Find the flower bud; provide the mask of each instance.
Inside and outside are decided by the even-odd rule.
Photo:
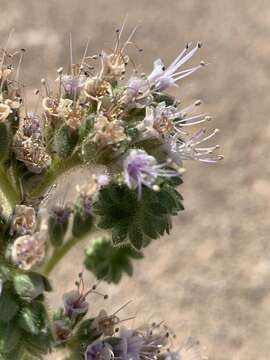
[[[0,161],[4,160],[7,156],[9,148],[10,141],[9,134],[8,126],[6,123],[2,122],[0,122]]]
[[[84,201],[80,201],[76,206],[74,212],[73,224],[72,229],[72,233],[74,236],[79,238],[85,235],[89,232],[92,227],[94,218],[91,212],[91,210],[92,204]]]
[[[62,243],[68,227],[69,219],[71,211],[68,207],[55,206],[55,207],[51,209],[49,218],[48,222],[49,230],[49,234],[50,240],[53,246],[61,246]]]
[[[56,132],[54,138],[54,149],[59,157],[64,158],[70,155],[74,148],[77,142],[77,134],[71,130],[68,126],[64,125],[62,125]]]
[[[87,191],[84,192],[81,190],[77,203],[74,208],[74,215],[73,220],[72,233],[74,236],[79,238],[85,235],[89,232],[92,227],[94,218],[92,214],[92,193],[88,194]],[[95,182],[92,187],[91,186],[94,194],[97,186]]]

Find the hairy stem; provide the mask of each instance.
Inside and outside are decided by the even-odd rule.
[[[71,237],[60,247],[54,249],[54,251],[49,260],[43,267],[41,272],[46,276],[48,276],[61,259],[78,243],[81,239]]]
[[[20,200],[20,196],[17,191],[14,187],[11,181],[11,180],[7,174],[7,171],[4,170],[2,166],[0,166],[0,192],[1,192],[3,196],[7,206],[12,210],[19,201]]]
[[[91,236],[95,236],[99,230],[95,227],[93,227],[87,234],[79,238],[74,237],[72,236],[66,241],[65,241],[63,245],[59,247],[55,247],[53,252],[50,257],[47,263],[44,264],[41,268],[41,273],[46,276],[48,276],[52,271],[55,267],[70,250],[77,244],[85,239],[91,235]]]
[[[75,167],[81,164],[81,160],[78,153],[75,153],[75,154],[68,158],[55,161],[51,166],[40,183],[28,196],[31,199],[36,199],[42,197],[46,192],[56,181],[62,174]]]

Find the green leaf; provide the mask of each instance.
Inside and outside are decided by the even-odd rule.
[[[85,254],[85,267],[90,271],[94,273],[97,278],[107,281],[109,283],[118,283],[121,279],[123,273],[126,272],[130,277],[133,272],[133,267],[130,259],[140,259],[143,257],[142,253],[137,251],[129,245],[121,246],[113,246],[112,242],[105,238],[99,238],[93,241],[92,241]]]
[[[41,330],[44,328],[46,320],[45,319],[45,311],[44,306],[40,303],[37,301],[26,307],[24,307],[20,310],[20,314],[17,322],[20,327],[21,328],[27,332],[32,334],[35,335],[39,335]]]
[[[40,356],[43,355],[47,354],[51,347],[52,338],[50,333],[48,331],[43,333],[40,332],[36,335],[30,334],[26,334],[24,342],[23,341],[24,346],[31,355],[34,355],[39,358],[44,358]]]
[[[14,323],[15,322],[11,322],[7,324],[0,324],[0,352],[7,353],[11,352],[16,349],[21,340],[21,333]]]
[[[13,350],[7,353],[2,353],[0,350],[0,360],[22,360],[23,358],[24,351],[22,346],[19,343]]]
[[[80,141],[83,141],[88,135],[92,129],[93,127],[96,116],[97,115],[93,113],[89,115],[82,124],[79,129],[79,137]]]
[[[129,225],[129,238],[131,243],[136,249],[140,250],[143,246],[143,233],[140,227],[139,221],[134,221],[130,227]]]
[[[42,294],[45,290],[49,288],[49,284],[47,279],[40,275],[40,274],[31,272],[33,273],[23,274],[25,273],[19,273],[15,274],[13,279],[15,291],[20,297],[21,298],[27,301],[31,301]]]
[[[17,302],[15,297],[8,293],[7,291],[3,290],[0,297],[0,321],[3,322],[8,322],[12,320],[17,313],[19,309],[19,306]]]
[[[180,211],[184,209],[182,203],[182,197],[174,187],[183,181],[179,178],[173,181],[169,178],[168,181],[163,180],[160,184],[160,191],[156,192],[149,188],[143,186],[142,198],[138,199],[136,190],[132,190],[124,185],[111,184],[100,191],[98,198],[94,205],[94,212],[99,218],[98,227],[105,229],[111,229],[112,233],[112,240],[115,245],[120,245],[129,241],[136,249],[140,249],[148,245],[151,239],[157,239],[171,229],[171,216],[175,215]]]

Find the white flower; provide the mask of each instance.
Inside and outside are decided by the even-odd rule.
[[[66,93],[72,97],[77,96],[79,95],[85,84],[86,80],[86,76],[82,75],[73,75],[65,74],[63,75],[57,79],[58,82],[59,80],[64,89]]]

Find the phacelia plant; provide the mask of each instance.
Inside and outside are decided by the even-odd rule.
[[[41,358],[55,347],[66,347],[70,349],[70,359],[101,360],[165,360],[182,359],[182,352],[195,351],[193,347],[182,349],[179,355],[170,350],[170,331],[162,324],[152,324],[132,329],[117,326],[122,322],[116,312],[109,316],[103,309],[98,316],[85,320],[88,309],[88,294],[97,292],[95,287],[85,290],[81,273],[76,289],[64,295],[62,308],[50,317],[44,304],[44,292],[52,290],[47,277],[55,266],[72,247],[98,229],[106,230],[108,235],[91,241],[85,252],[84,266],[100,280],[118,283],[124,272],[132,276],[133,269],[132,260],[143,258],[143,249],[154,240],[171,231],[172,218],[184,209],[178,188],[182,183],[184,160],[197,160],[201,162],[216,162],[222,158],[216,151],[219,146],[205,145],[218,131],[208,132],[204,127],[190,135],[187,131],[212,119],[208,114],[198,112],[201,100],[185,107],[166,91],[173,86],[178,86],[179,81],[205,66],[203,61],[197,66],[181,69],[201,49],[201,42],[194,46],[189,43],[168,67],[160,59],[156,60],[150,74],[138,73],[127,53],[135,31],[122,43],[124,26],[117,33],[116,45],[111,52],[102,51],[99,55],[88,55],[88,45],[79,63],[73,63],[72,47],[69,69],[59,68],[55,85],[51,86],[46,79],[41,79],[41,88],[33,95],[40,105],[29,111],[25,100],[25,87],[19,76],[25,49],[10,54],[8,44],[1,50],[0,63],[0,327],[0,359],[12,360]],[[77,198],[67,203],[45,206],[44,201],[62,175],[75,168],[79,178],[81,167],[92,169],[92,179],[77,188]],[[103,169],[103,173],[95,171],[98,167]]]

